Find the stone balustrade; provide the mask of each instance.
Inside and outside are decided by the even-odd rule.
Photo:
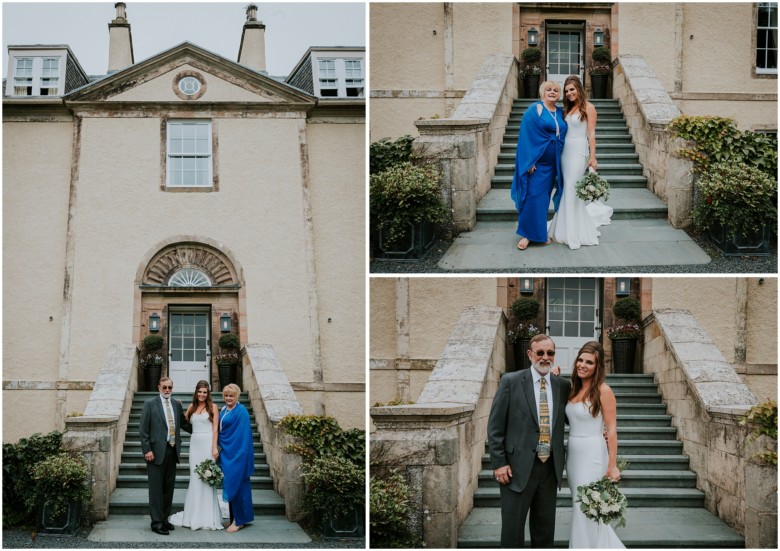
[[[65,421],[66,431],[63,436],[62,447],[67,450],[82,453],[90,466],[92,497],[90,515],[92,521],[108,519],[110,495],[116,486],[123,445],[127,429],[133,397],[138,385],[138,371],[137,348],[132,344],[111,346],[102,365],[82,416],[67,417]]]
[[[518,63],[512,54],[490,54],[482,65],[457,109],[450,118],[422,120],[414,122],[420,135],[413,144],[412,152],[415,157],[433,161],[441,169],[443,198],[452,212],[451,224],[447,225],[448,234],[454,234],[471,230],[476,223],[476,204],[490,189],[490,183],[498,158],[503,137],[514,99],[518,92]]]
[[[505,370],[505,349],[506,319],[500,307],[469,307],[463,311],[416,403],[411,405],[374,407],[370,411],[376,429],[370,437],[372,468],[395,468],[404,474],[414,496],[415,513],[410,521],[413,529],[422,536],[427,547],[456,548],[458,529],[473,507],[473,494],[476,488],[487,435],[487,420],[500,375]]]
[[[284,498],[287,518],[292,521],[300,520],[304,515],[302,508],[305,489],[300,471],[301,456],[286,451],[286,446],[294,441],[293,437],[276,428],[277,423],[287,414],[303,414],[303,409],[297,399],[286,375],[272,346],[267,344],[247,344],[242,351],[243,369],[242,387],[249,395],[262,440],[275,490]]]
[[[739,425],[740,417],[758,401],[693,315],[687,310],[664,309],[654,311],[645,322],[644,372],[654,373],[664,400],[682,441],[685,454],[689,456],[691,469],[698,474],[697,487],[705,493],[705,507],[745,537],[747,548],[777,548],[777,467],[763,465],[754,457],[761,445],[776,449],[776,443],[763,437],[756,441],[748,436],[748,429]]]
[[[613,97],[619,99],[622,109],[651,191],[667,203],[669,221],[676,229],[690,225],[693,202],[693,184],[692,161],[675,156],[675,152],[683,145],[682,141],[672,137],[665,127],[681,113],[645,59],[639,55],[619,55],[613,71]]]

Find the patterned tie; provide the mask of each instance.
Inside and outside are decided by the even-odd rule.
[[[168,438],[168,442],[171,446],[175,446],[175,427],[173,415],[170,403],[168,398],[164,399],[168,421],[169,431]]]
[[[546,462],[550,455],[550,430],[549,407],[547,398],[546,383],[545,378],[540,378],[540,392],[539,415],[540,433],[537,448],[537,455],[542,462]]]

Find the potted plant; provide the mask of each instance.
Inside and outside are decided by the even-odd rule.
[[[532,46],[525,49],[521,54],[523,64],[519,76],[523,83],[524,93],[524,97],[529,98],[538,99],[538,92],[542,71],[538,64],[542,56],[541,50],[538,47]]]
[[[143,371],[144,375],[144,382],[146,389],[152,391],[156,390],[161,377],[164,360],[163,356],[158,352],[162,349],[164,342],[163,337],[159,335],[149,335],[143,339],[143,352],[139,359],[139,365]]]
[[[33,465],[30,469],[32,482],[27,499],[37,508],[37,530],[39,534],[74,535],[79,527],[82,504],[90,500],[91,493],[90,487],[87,483],[90,472],[88,464],[81,456],[64,453],[58,453]]]
[[[589,69],[589,73],[591,80],[592,93],[591,95],[593,99],[603,99],[607,98],[608,86],[609,77],[611,73],[611,54],[610,49],[604,46],[594,48],[591,55],[592,64]]]
[[[421,258],[434,243],[436,236],[436,225],[446,221],[447,210],[441,195],[439,170],[431,164],[415,165],[409,162],[403,162],[379,173],[370,175],[370,213],[372,248],[375,256],[379,258],[390,258],[398,260],[412,260]]]
[[[512,302],[510,309],[513,320],[517,322],[511,330],[507,334],[507,342],[513,345],[515,364],[515,370],[525,369],[530,368],[530,361],[527,354],[531,338],[540,333],[540,329],[534,324],[537,320],[540,304],[537,300],[531,297],[521,297]]]
[[[224,388],[227,384],[237,384],[237,368],[240,358],[236,351],[239,347],[239,340],[237,335],[233,333],[228,333],[221,336],[218,341],[220,349],[228,351],[219,354],[215,356],[215,361],[217,365],[220,387]]]
[[[625,323],[611,327],[607,331],[609,337],[612,342],[613,372],[618,373],[632,373],[634,369],[637,345],[641,332],[638,322],[641,318],[641,305],[638,299],[631,297],[625,297],[617,300],[613,306],[613,313],[617,319],[625,321]]]
[[[759,169],[742,162],[727,161],[711,164],[695,182],[697,200],[693,210],[692,217],[695,224],[708,232],[710,240],[729,256],[747,255],[766,256],[770,254],[770,235],[777,232],[777,180]]]

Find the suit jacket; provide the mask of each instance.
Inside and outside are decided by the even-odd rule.
[[[521,493],[527,484],[535,456],[540,431],[531,368],[515,372],[505,374],[501,380],[493,402],[488,423],[488,444],[493,470],[509,464],[513,475],[508,488]],[[570,389],[570,381],[556,376],[550,376],[550,390],[553,394],[553,410],[551,414],[551,446],[557,481],[560,488],[565,460],[564,433],[565,423],[565,409]]]
[[[166,420],[166,414],[159,394],[144,403],[140,420],[140,437],[143,455],[152,450],[155,456],[154,463],[158,465],[163,463],[168,436],[168,426]],[[179,401],[172,398],[170,400],[176,425],[175,430],[175,447],[177,464],[181,456],[181,429],[191,433],[191,426],[185,417],[182,406]]]

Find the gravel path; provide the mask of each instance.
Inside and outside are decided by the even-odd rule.
[[[639,274],[694,273],[715,274],[728,273],[777,275],[777,241],[772,242],[773,255],[763,257],[726,257],[708,241],[704,236],[688,231],[689,236],[713,259],[709,264],[697,265],[601,267],[545,268],[515,270],[495,270],[491,269],[462,271],[443,270],[436,265],[452,243],[441,239],[427,253],[424,258],[418,261],[399,261],[371,260],[370,265],[370,274],[435,273],[587,273],[622,273]]]

